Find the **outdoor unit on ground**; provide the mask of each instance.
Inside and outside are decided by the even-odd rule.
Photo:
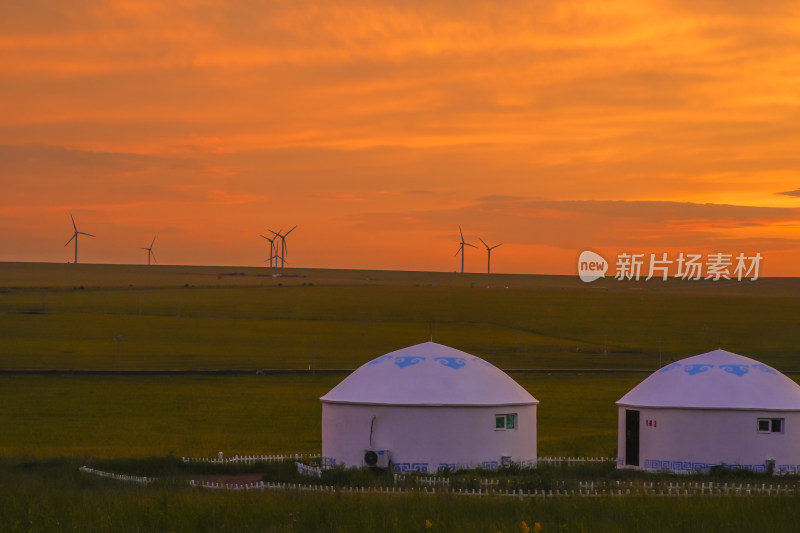
[[[388,450],[365,449],[363,458],[364,462],[367,466],[381,468],[388,468],[390,464],[390,455]]]

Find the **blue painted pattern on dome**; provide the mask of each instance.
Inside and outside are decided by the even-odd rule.
[[[682,366],[680,363],[674,362],[662,368],[659,372],[666,372]]]
[[[727,364],[723,365],[719,365],[721,369],[728,373],[733,374],[740,377],[748,373],[749,369],[747,365],[737,364]]]
[[[775,375],[777,375],[777,372],[773,369],[763,364],[754,364],[753,367],[763,372]]]
[[[464,358],[454,357],[436,357],[434,359],[444,366],[457,370],[465,366],[466,362],[465,362]]]
[[[481,405],[534,405],[539,402],[509,376],[493,365],[471,354],[449,347],[431,342],[425,342],[388,353],[367,362],[345,378],[321,399],[326,403],[372,404],[379,405],[460,405],[468,406]]]
[[[425,360],[425,357],[417,356],[403,356],[395,358],[395,363],[398,367],[403,368],[420,363],[421,361]]]
[[[715,365],[707,364],[692,364],[684,366],[684,372],[690,375],[694,375],[698,373],[706,372],[708,369],[713,367]]]
[[[674,362],[653,373],[626,394],[616,404],[622,406],[727,409],[759,409],[800,411],[800,386],[792,380],[777,370],[756,360],[727,351],[719,349]]]
[[[750,367],[760,370],[762,372],[774,375],[779,375],[775,370],[763,364],[743,365],[745,364],[725,364],[723,365],[717,365],[717,367],[727,373],[740,377],[749,373]],[[705,372],[711,368],[715,368],[715,365],[707,364],[692,364],[684,366],[684,372],[692,376]],[[682,363],[674,362],[658,370],[659,373],[670,371],[683,366]]]
[[[386,360],[391,359],[392,359],[392,356],[388,355],[384,355],[382,356],[377,358],[369,362],[368,365],[372,366],[381,363]]]

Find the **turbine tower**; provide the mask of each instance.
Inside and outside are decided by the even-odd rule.
[[[154,253],[152,249],[153,249],[154,242],[156,237],[154,235],[154,238],[149,247],[144,247],[140,249],[145,250],[147,250],[148,254],[148,263],[146,264],[150,265],[151,263],[151,255],[153,261],[157,261],[156,260]]]
[[[277,232],[270,230],[269,231],[274,234],[276,238],[281,238],[280,254],[281,268],[284,268],[285,262],[285,257],[288,253],[288,248],[286,244],[286,237],[298,226],[294,226],[293,228],[284,234]],[[277,257],[276,259],[276,266],[277,264]]]
[[[72,236],[65,245],[65,248],[74,238],[74,261],[77,265],[78,261],[78,235],[84,235],[92,237],[97,237],[94,235],[83,232],[78,231],[75,223],[74,218],[70,212],[70,217],[71,217],[73,228],[74,228],[74,232]]]
[[[486,247],[488,259],[487,264],[487,273],[491,272],[490,268],[491,264],[491,252],[493,249],[498,247],[502,245],[503,243],[490,247],[480,238],[479,239],[484,245]]]
[[[259,235],[268,241],[269,241],[269,257],[268,259],[270,267],[277,266],[277,246],[275,243],[276,237],[270,238],[262,234]],[[276,263],[273,266],[273,260]]]
[[[471,244],[464,241],[463,232],[459,225],[460,236],[461,234],[461,240],[459,249],[455,255],[461,254],[461,272],[464,273],[464,246],[469,246],[475,248],[475,246]]]

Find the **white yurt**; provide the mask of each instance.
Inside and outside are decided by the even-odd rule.
[[[536,399],[500,369],[478,357],[437,343],[426,342],[383,355],[361,366],[321,398],[322,406],[322,453],[328,465],[391,467],[395,471],[435,472],[447,468],[479,467],[495,468],[505,463],[530,464],[536,460]]]
[[[755,360],[723,350],[716,350],[672,363],[653,373],[618,401],[618,467],[629,468],[682,471],[705,471],[714,464],[765,472],[771,461],[775,472],[800,472],[800,386],[779,371]]]

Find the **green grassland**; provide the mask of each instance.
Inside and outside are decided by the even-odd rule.
[[[64,456],[106,458],[176,455],[212,457],[218,452],[248,454],[301,452],[318,453],[321,448],[320,426],[321,406],[319,399],[343,377],[334,375],[243,376],[0,376],[0,456],[38,459]],[[520,374],[515,378],[541,402],[538,411],[538,448],[541,455],[611,456],[616,446],[616,410],[614,402],[641,379],[641,375]]]
[[[383,353],[430,339],[482,356],[502,368],[655,368],[669,361],[720,347],[751,356],[785,370],[800,370],[800,305],[800,279],[710,282],[680,281],[621,282],[609,279],[583,285],[576,277],[287,269],[281,273],[275,269],[0,263],[0,369],[163,369],[354,368]]]
[[[11,531],[522,531],[521,522],[541,522],[544,531],[795,531],[800,511],[793,498],[651,497],[525,500],[436,497],[212,492],[167,484],[138,488],[78,473],[77,467],[85,461],[191,455],[316,452],[320,450],[320,397],[346,374],[256,375],[254,369],[352,369],[383,353],[430,339],[476,354],[505,369],[654,369],[673,360],[720,347],[757,358],[784,371],[800,371],[800,279],[764,279],[753,282],[619,282],[608,279],[586,285],[575,277],[288,269],[282,271],[254,268],[0,263],[0,370],[249,370],[240,375],[0,375],[0,458],[0,529]],[[616,445],[616,400],[646,375],[576,373],[512,373],[540,402],[538,410],[539,455],[612,456]]]

